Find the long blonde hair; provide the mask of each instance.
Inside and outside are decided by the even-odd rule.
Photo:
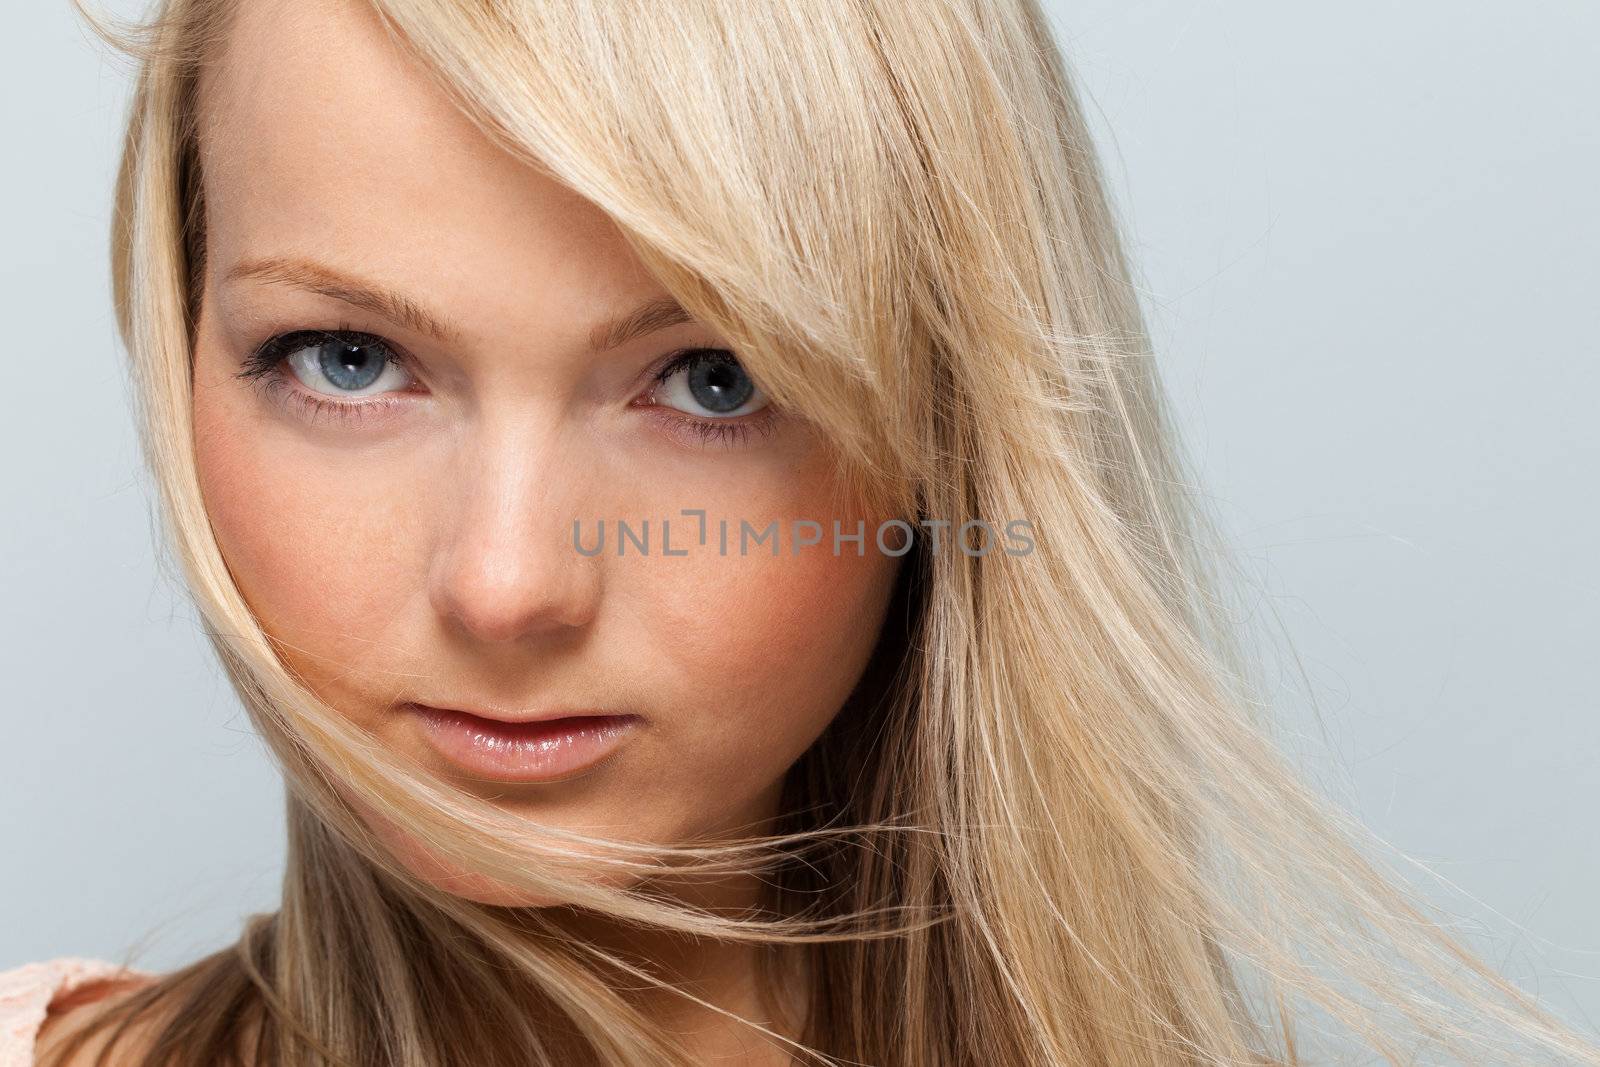
[[[196,144],[196,85],[236,0],[166,0],[142,28],[96,28],[140,63],[114,208],[114,294],[168,536],[223,664],[286,776],[290,840],[281,910],[252,919],[237,944],[104,1009],[100,1028],[158,1019],[143,1064],[686,1065],[693,1061],[653,1028],[632,989],[663,981],[642,961],[559,936],[541,909],[490,907],[447,895],[413,877],[377,842],[350,802],[355,798],[455,862],[541,896],[686,934],[739,939],[807,960],[806,1063],[1146,1065],[1299,1063],[1342,1047],[1400,1062],[1438,1053],[1469,1061],[1559,1056],[1600,1064],[1600,1054],[1459,947],[1374,861],[1363,833],[1296,781],[1260,719],[1261,689],[1230,612],[1231,570],[1170,426],[1111,208],[1068,71],[1036,0],[366,0],[490,137],[600,206],[688,311],[726,336],[773,399],[823,426],[855,484],[907,517],[1031,521],[1038,549],[1027,555],[918,550],[908,561],[873,662],[848,705],[788,776],[779,836],[653,849],[541,828],[423,778],[397,762],[294,679],[247,608],[212,537],[191,451],[190,364],[205,249],[203,183]],[[729,916],[652,890],[661,874],[760,871],[775,888],[758,913]],[[596,862],[638,877],[630,891],[589,884],[573,847],[602,850]]]

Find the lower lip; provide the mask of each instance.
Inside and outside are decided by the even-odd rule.
[[[571,778],[588,771],[619,749],[637,730],[642,721],[636,716],[582,716],[523,723],[510,723],[409,703],[405,708],[420,719],[426,739],[442,757],[461,770],[482,778],[519,783],[551,782]]]

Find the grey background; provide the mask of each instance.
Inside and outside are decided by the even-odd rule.
[[[1283,713],[1294,731],[1329,742],[1310,770],[1399,849],[1429,864],[1460,891],[1435,895],[1454,915],[1486,922],[1477,944],[1571,1016],[1600,1017],[1600,834],[1600,718],[1592,685],[1600,573],[1595,554],[1600,353],[1595,189],[1600,189],[1600,8],[1586,0],[1518,4],[1093,1],[1052,8],[1087,95],[1142,279],[1167,382],[1209,488],[1261,590],[1257,615],[1281,620],[1311,681],[1321,725],[1284,664]],[[0,228],[7,417],[0,420],[4,523],[0,525],[0,675],[7,690],[0,758],[0,968],[68,953],[118,958],[167,969],[229,941],[244,914],[273,907],[282,855],[281,789],[172,580],[159,571],[109,301],[104,238],[128,71],[87,38],[65,0],[16,4],[0,42]]]

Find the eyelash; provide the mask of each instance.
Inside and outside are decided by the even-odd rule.
[[[237,377],[250,381],[312,422],[332,418],[355,424],[393,409],[402,402],[390,399],[338,401],[292,385],[282,366],[287,357],[298,350],[332,340],[381,350],[387,361],[404,366],[406,360],[388,341],[377,335],[342,326],[335,330],[301,329],[274,335],[248,353]],[[702,419],[663,405],[647,404],[683,438],[705,445],[719,444],[732,447],[746,443],[752,430],[765,435],[771,431],[774,414],[771,405],[742,419]],[[711,355],[733,356],[728,350],[702,347],[683,350],[673,355],[652,377],[652,385],[645,397],[651,397],[660,385],[696,360]]]
[[[732,447],[747,443],[752,429],[765,436],[771,431],[775,413],[770,404],[759,411],[737,420],[728,418],[716,419],[699,418],[673,408],[651,404],[659,417],[675,425],[679,432],[690,435],[702,445],[720,444]],[[676,354],[657,372],[652,376],[653,384],[647,396],[652,396],[657,388],[680,370],[691,365],[696,360],[711,355],[734,357],[728,349],[702,348],[686,349]]]
[[[274,335],[249,353],[238,376],[255,384],[267,395],[282,402],[297,414],[313,422],[334,418],[354,424],[393,409],[400,402],[388,399],[365,400],[357,402],[335,400],[294,386],[281,366],[289,355],[303,348],[332,340],[376,348],[385,354],[385,360],[399,364],[405,362],[389,343],[379,336],[341,326],[336,330],[302,329]]]

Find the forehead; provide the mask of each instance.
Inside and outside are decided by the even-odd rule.
[[[448,290],[513,311],[537,293],[553,308],[569,300],[619,299],[659,291],[610,219],[593,204],[492,143],[361,0],[255,0],[238,4],[234,22],[201,79],[199,114],[211,278],[242,260],[278,255],[309,257],[402,284]]]

